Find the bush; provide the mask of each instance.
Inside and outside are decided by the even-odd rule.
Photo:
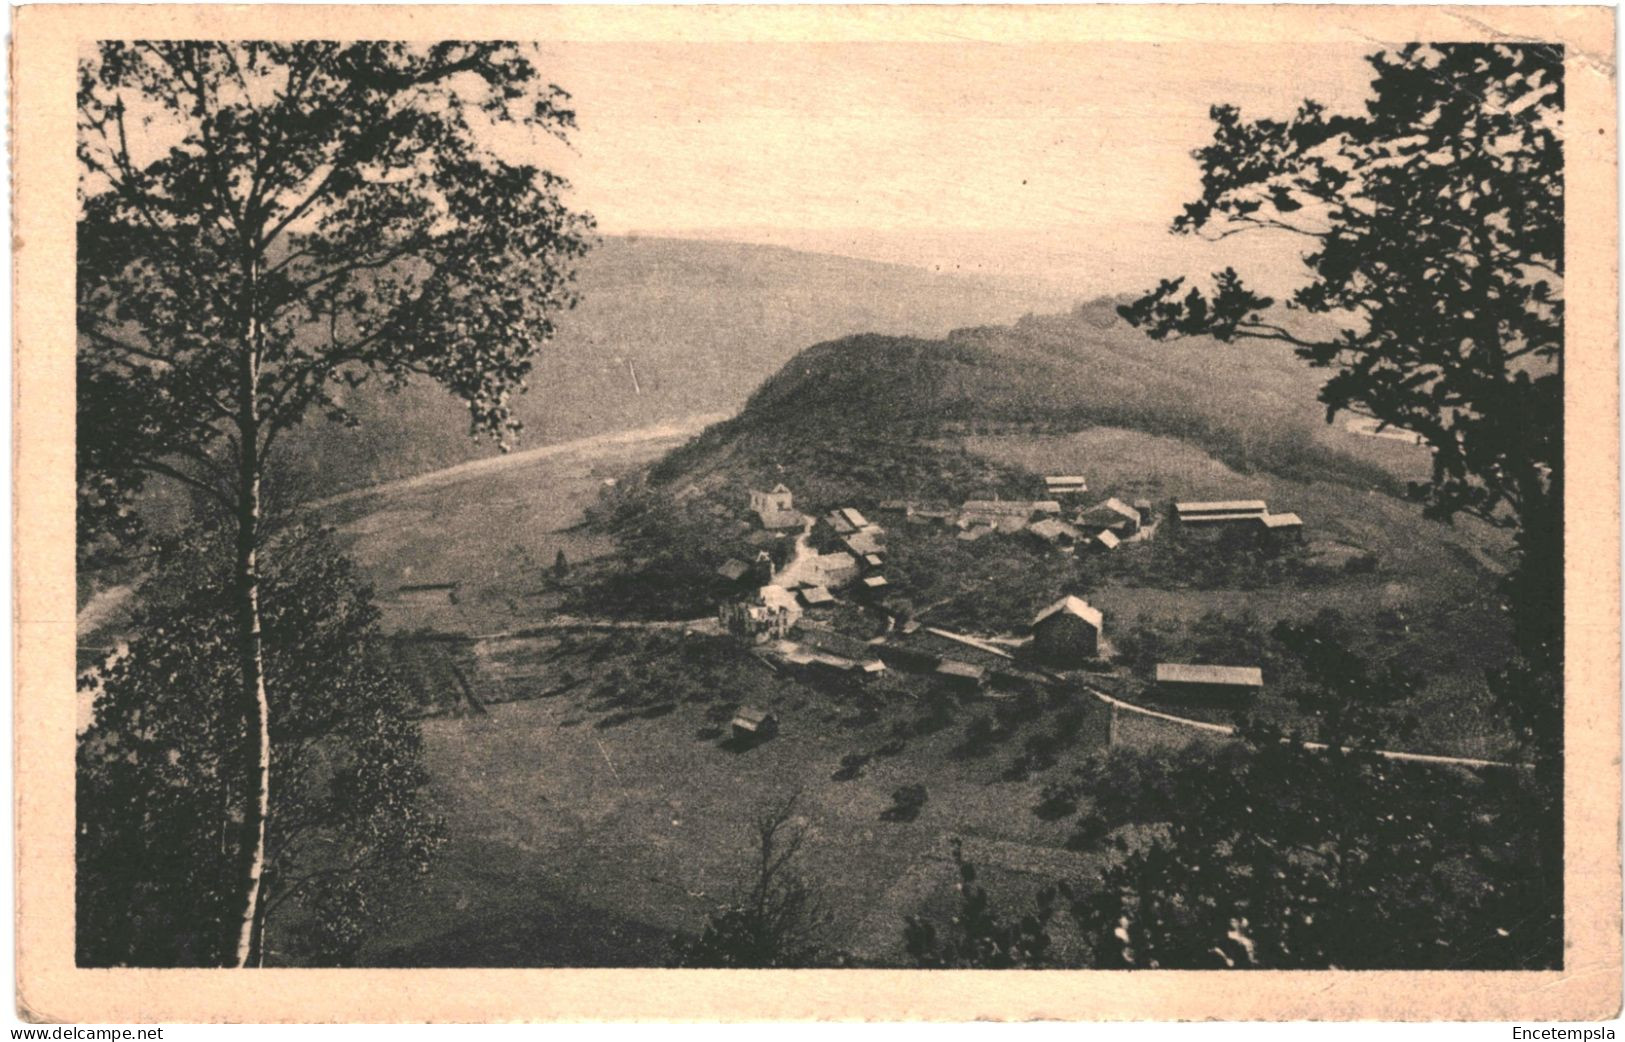
[[[918,817],[928,797],[926,787],[917,783],[897,788],[893,793],[893,806],[880,814],[883,820],[895,822],[912,822]]]

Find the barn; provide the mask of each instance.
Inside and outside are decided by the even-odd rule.
[[[1033,621],[1033,651],[1040,660],[1057,665],[1075,665],[1097,656],[1103,625],[1103,613],[1078,597],[1067,595],[1040,612]]]
[[[1155,683],[1158,693],[1171,698],[1193,701],[1220,702],[1236,702],[1251,698],[1263,689],[1261,668],[1254,666],[1243,667],[1174,663],[1158,663],[1155,668]]]

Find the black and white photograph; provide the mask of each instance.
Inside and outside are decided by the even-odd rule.
[[[1524,35],[1077,39],[488,38],[474,13],[456,36],[81,37],[75,69],[73,965],[82,968],[1565,971],[1565,885],[1566,560],[1576,565],[1565,481],[1566,158],[1578,130],[1564,99],[1591,57]]]

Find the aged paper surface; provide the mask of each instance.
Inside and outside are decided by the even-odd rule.
[[[1239,7],[800,7],[592,8],[58,6],[18,8],[13,27],[16,424],[16,811],[18,1009],[25,1018],[53,1021],[339,1021],[1047,1019],[1590,1019],[1616,1016],[1620,1003],[1618,488],[1616,126],[1612,11],[1603,8]],[[814,43],[835,47],[953,41],[1069,47],[1224,42],[1268,56],[1270,47],[1446,41],[1550,42],[1565,47],[1566,301],[1565,415],[1569,495],[1566,532],[1565,952],[1561,971],[1214,972],[546,969],[264,969],[259,971],[88,969],[75,966],[75,907],[74,256],[76,201],[75,96],[77,62],[95,40],[206,39],[511,39],[574,46],[733,44],[728,60],[748,63],[751,48]],[[768,112],[754,125],[764,141],[800,132]],[[676,184],[670,211],[681,212],[681,194],[703,186]]]

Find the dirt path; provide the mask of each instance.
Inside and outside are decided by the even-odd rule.
[[[727,418],[727,414],[718,413],[692,416],[651,427],[599,435],[567,442],[556,443],[494,457],[475,460],[407,478],[394,480],[316,500],[308,504],[312,509],[321,509],[362,498],[415,490],[458,481],[532,463],[539,460],[653,441],[674,440],[690,437],[706,427]]]
[[[1081,685],[1085,691],[1114,710],[1137,714],[1194,730],[1234,737],[1238,731],[1234,726],[1187,718],[1149,708],[1122,700],[1101,689],[1085,683]],[[1480,768],[1529,768],[1529,764],[1477,758],[1381,749],[1366,750],[1391,761]],[[999,654],[1006,654],[986,646],[990,641],[1000,639],[962,634],[940,629],[926,627],[933,633]],[[1322,742],[1302,741],[1302,748],[1317,751],[1327,751],[1332,747]],[[1340,751],[1354,751],[1345,747]]]
[[[788,589],[792,589],[803,582],[809,581],[802,574],[812,556],[809,545],[810,536],[814,521],[809,517],[802,531],[795,540],[793,556],[782,569],[773,575],[772,584]]]
[[[457,638],[471,643],[506,640],[521,640],[554,631],[577,630],[689,631],[715,634],[721,632],[720,622],[713,616],[676,620],[624,620],[565,615],[558,615],[526,625],[522,628]]]

